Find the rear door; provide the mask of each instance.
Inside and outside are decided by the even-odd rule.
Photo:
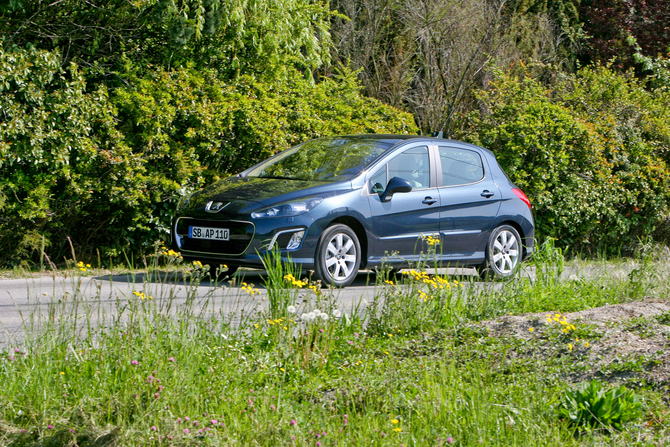
[[[477,252],[484,249],[501,204],[501,194],[490,173],[484,157],[479,151],[456,146],[440,145],[438,149],[439,158],[438,175],[440,202],[440,230],[443,242],[442,252],[445,258],[457,258],[478,257]]]

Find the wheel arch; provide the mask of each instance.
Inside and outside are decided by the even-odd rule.
[[[351,216],[340,216],[328,223],[324,230],[336,224],[343,224],[352,229],[358,238],[361,250],[361,267],[366,267],[368,256],[368,241],[366,232],[364,227],[359,220]]]
[[[501,222],[494,227],[494,229],[504,225],[507,225],[512,227],[518,232],[520,237],[521,237],[521,243],[523,250],[523,255],[522,259],[525,258],[525,257],[527,253],[527,249],[523,242],[524,241],[526,237],[524,232],[521,226],[516,222],[512,220],[507,220],[502,222]]]

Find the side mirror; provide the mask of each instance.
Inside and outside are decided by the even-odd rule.
[[[379,195],[382,202],[387,202],[391,200],[392,196],[396,193],[406,193],[411,191],[412,187],[410,183],[405,179],[398,177],[394,177],[390,179],[385,191]]]

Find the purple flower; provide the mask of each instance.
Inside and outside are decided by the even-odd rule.
[[[53,425],[49,424],[47,427],[47,429],[51,430],[52,428],[53,430]]]
[[[154,395],[155,399],[159,399],[160,397],[160,393],[156,392]]]
[[[193,422],[193,424],[196,428],[199,424],[199,423],[197,420]]]
[[[163,390],[163,386],[161,384],[160,386],[159,384],[158,389],[159,392]]]
[[[214,419],[212,419],[211,421],[210,419],[210,424],[215,425],[219,424],[218,423],[218,421]]]
[[[290,425],[294,426],[296,425],[296,421],[293,419],[290,421]]]
[[[14,348],[15,353],[19,353],[21,351],[17,348]]]
[[[345,413],[343,416],[344,419],[347,419],[348,417],[347,413],[346,415]]]
[[[190,432],[191,431],[187,428],[184,429],[184,434],[187,434],[187,436]]]
[[[130,363],[133,365],[137,365],[140,363],[136,360],[134,360]]]
[[[271,403],[270,408],[272,411],[276,411],[276,407],[273,403],[272,405]]]
[[[171,357],[167,360],[169,360],[169,362],[175,362],[175,358],[173,357]]]
[[[73,428],[70,429],[71,433],[75,434],[73,433],[75,433],[75,429]]]
[[[446,437],[446,441],[448,444],[452,444],[453,443],[453,439],[452,437],[448,437],[447,439]]]
[[[14,357],[13,356],[9,356],[8,359],[11,363],[12,362],[14,361]]]
[[[316,442],[316,446],[319,447],[321,446],[321,443],[320,442]]]
[[[177,421],[177,423],[182,423],[182,419],[180,418],[178,418]]]
[[[154,376],[150,375],[147,377],[147,381],[150,383],[153,382],[154,378]]]
[[[190,419],[187,415],[184,419],[185,421],[189,421]]]
[[[156,426],[152,426],[151,429],[151,431],[155,431],[153,432],[157,431],[157,427]]]
[[[295,441],[296,438],[295,435],[292,435],[291,437],[292,441]]]
[[[348,344],[353,346],[354,344],[354,342],[352,341],[348,341]]]
[[[386,435],[383,431],[381,434],[382,437],[386,437]]]

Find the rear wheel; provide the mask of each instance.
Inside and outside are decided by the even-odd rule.
[[[482,265],[478,267],[478,271],[481,277],[486,278],[490,277],[503,279],[508,278],[514,275],[518,269],[522,259],[523,249],[521,243],[521,237],[515,228],[509,225],[502,225],[494,230],[491,234],[486,250],[486,260]]]
[[[360,244],[354,231],[346,225],[337,224],[327,228],[321,236],[316,252],[315,267],[315,274],[316,278],[321,280],[323,285],[332,285],[336,287],[345,287],[353,282],[358,272],[361,260],[361,253]]]

